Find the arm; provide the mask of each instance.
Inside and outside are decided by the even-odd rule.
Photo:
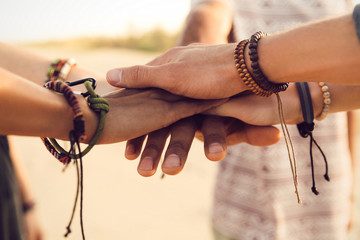
[[[34,136],[43,136],[52,137],[60,139],[68,139],[68,133],[73,127],[73,112],[64,97],[16,75],[10,73],[0,68],[0,99],[2,103],[0,107],[1,118],[0,119],[0,134],[8,134]],[[109,101],[110,110],[107,116],[104,130],[98,143],[111,143],[125,140],[137,137],[160,128],[165,127],[178,120],[203,111],[217,104],[223,103],[225,101],[198,101],[176,96],[160,90],[150,89],[146,90],[130,90],[124,91],[120,90],[109,94],[104,97]],[[90,110],[84,98],[79,96],[78,98],[84,114],[85,127],[89,141],[95,132],[98,122],[98,118],[96,114]]]
[[[156,172],[165,143],[170,134],[169,146],[164,154],[164,160],[161,167],[163,172],[171,175],[178,174],[183,168],[187,160],[187,156],[196,131],[199,130],[197,136],[204,141],[204,148],[206,157],[210,160],[216,161],[224,158],[226,154],[227,145],[229,145],[245,142],[255,145],[267,145],[275,143],[279,140],[278,130],[273,127],[268,127],[246,126],[238,120],[232,119],[231,120],[214,116],[197,116],[182,120],[172,125],[169,129],[156,131],[148,135],[145,146],[141,154],[142,147],[145,137],[138,138],[128,141],[125,156],[129,159],[134,159],[141,155],[138,167],[139,174],[143,176],[151,176]],[[184,31],[180,39],[180,45],[185,45],[195,42],[212,44],[219,43],[226,43],[232,27],[232,15],[229,6],[223,1],[206,1],[194,6],[191,10],[188,16],[185,24]],[[259,134],[263,134],[266,131],[266,137],[259,138]]]
[[[209,44],[220,44],[227,43],[228,36],[231,30],[232,26],[232,15],[230,7],[223,1],[210,0],[198,4],[193,7],[190,12],[187,18],[185,25],[184,30],[180,39],[180,45],[187,45],[195,42]]]
[[[352,174],[352,192],[351,199],[352,203],[352,207],[353,209],[355,204],[356,182],[356,172],[357,166],[358,152],[357,147],[358,149],[358,135],[359,129],[358,124],[359,120],[358,113],[355,111],[351,111],[347,113],[348,121],[348,129],[349,147],[351,156]],[[353,210],[352,212],[351,210],[352,214],[349,225],[349,230],[353,227],[355,215]]]
[[[277,101],[275,96],[270,96],[269,98],[261,97],[252,94],[234,97],[226,103],[209,111],[209,113],[217,115],[232,117],[236,118],[250,124],[261,126],[266,125],[272,125],[280,123],[277,113]],[[360,101],[358,101],[360,93],[360,85],[348,85],[328,84],[331,94],[331,103],[330,112],[334,112],[349,111],[355,109],[360,108]],[[280,94],[282,99],[285,119],[287,123],[292,124],[301,123],[303,120],[299,97],[296,89],[295,84],[290,84],[288,90]],[[314,116],[319,116],[322,109],[323,96],[317,83],[311,83],[309,84],[314,110]],[[234,109],[241,109],[241,111],[234,111]]]
[[[27,51],[21,48],[0,42],[0,67],[19,76],[23,78],[31,81],[39,85],[43,86],[48,69],[53,60],[29,51]],[[82,67],[80,66],[74,66],[70,72],[67,81],[71,81],[78,80],[83,78],[92,77],[97,80],[97,94],[103,94],[115,90],[115,88],[109,85],[105,80],[104,74],[98,73]],[[84,90],[83,88],[78,90]]]
[[[36,210],[30,205],[34,204],[34,197],[31,191],[25,169],[23,163],[22,163],[14,150],[14,146],[10,137],[9,141],[10,153],[11,159],[13,163],[15,173],[17,177],[21,193],[23,205],[27,204],[30,208],[25,211],[23,217],[24,225],[25,227],[26,239],[31,240],[39,240],[44,239],[44,232],[40,224],[38,219]]]
[[[352,17],[348,15],[307,24],[300,27],[263,38],[260,42],[258,47],[259,63],[263,71],[270,81],[277,83],[286,82],[305,81],[309,82],[318,81],[337,83],[360,84],[359,78],[360,72],[360,47]],[[108,72],[107,79],[112,85],[120,87],[146,87],[153,86],[165,89],[174,93],[196,98],[219,98],[231,96],[248,89],[240,79],[234,65],[233,54],[236,44],[191,46],[172,49],[156,59],[151,66],[138,66],[115,69]]]

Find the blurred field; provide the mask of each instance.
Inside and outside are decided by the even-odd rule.
[[[87,239],[163,240],[211,240],[210,210],[212,195],[212,190],[217,164],[205,159],[202,145],[196,141],[193,145],[187,164],[181,175],[175,176],[167,176],[161,181],[159,172],[152,178],[143,178],[136,173],[137,161],[128,161],[123,157],[124,147],[123,143],[104,146],[98,146],[87,155],[84,161],[85,180],[84,190],[85,194],[84,203],[84,222]],[[21,156],[25,163],[36,200],[41,222],[46,232],[47,239],[63,239],[65,228],[70,216],[75,193],[76,176],[74,167],[70,167],[66,172],[62,172],[62,166],[47,152],[39,138],[15,137]],[[114,67],[145,63],[159,54],[132,50],[108,48],[80,48],[76,46],[63,46],[59,45],[55,47],[51,45],[25,46],[29,49],[51,58],[64,57],[75,57],[79,64],[104,73],[109,69]],[[80,233],[78,210],[77,212],[69,239],[81,239]],[[351,239],[358,240],[360,235],[354,232]],[[358,200],[357,211],[360,209]]]

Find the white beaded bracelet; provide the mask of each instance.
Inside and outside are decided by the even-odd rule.
[[[321,112],[318,117],[315,118],[320,121],[326,118],[327,114],[329,113],[331,102],[330,93],[329,88],[325,82],[319,82],[319,85],[321,89],[323,97],[323,107]]]

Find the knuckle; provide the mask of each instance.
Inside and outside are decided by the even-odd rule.
[[[182,153],[187,151],[187,148],[185,143],[181,141],[172,141],[174,142],[170,142],[168,146],[168,149],[171,149],[171,151],[174,151],[178,153]]]
[[[130,77],[131,79],[135,79],[140,82],[142,82],[146,79],[147,79],[148,72],[146,67],[144,66],[138,65],[134,65],[136,66],[131,67],[131,71],[132,75]]]
[[[155,153],[156,155],[162,152],[162,148],[156,144],[154,143],[149,143],[151,144],[147,144],[145,149],[144,152],[146,151],[147,152]]]

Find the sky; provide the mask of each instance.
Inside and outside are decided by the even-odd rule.
[[[50,0],[0,0],[0,41],[19,43],[24,42],[45,41],[49,40],[64,39],[83,36],[114,36],[140,33],[153,28],[159,26],[171,32],[175,32],[179,30],[190,8],[190,0],[62,0],[58,1]]]

